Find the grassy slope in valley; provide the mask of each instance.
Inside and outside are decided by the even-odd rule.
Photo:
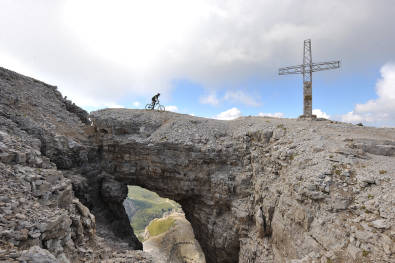
[[[162,263],[169,262],[202,263],[206,263],[204,254],[199,244],[195,238],[193,230],[190,223],[185,218],[184,213],[173,213],[162,218],[153,220],[147,227],[145,231],[149,232],[149,238],[143,242],[144,250],[152,255],[154,259],[154,262]]]
[[[158,194],[137,186],[128,186],[128,198],[132,200],[135,207],[136,207],[136,211],[130,220],[136,236],[142,241],[145,228],[150,222],[152,220],[156,218],[161,218],[164,213],[173,210],[182,210],[179,204],[173,201],[166,198],[161,198]]]
[[[169,218],[160,219],[156,219],[150,222],[150,223],[147,227],[147,228],[149,232],[150,236],[156,236],[161,234],[167,231],[174,225],[175,221],[176,220],[172,217],[167,217]]]

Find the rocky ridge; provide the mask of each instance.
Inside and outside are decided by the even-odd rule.
[[[165,112],[119,109],[107,109],[91,113],[91,118],[100,135],[99,142],[105,162],[102,166],[107,172],[114,174],[114,179],[125,184],[137,184],[180,203],[209,262],[394,262],[395,207],[394,184],[394,153],[395,129],[383,129],[357,126],[325,120],[317,121],[265,118],[259,117],[245,117],[232,121],[221,121]]]
[[[91,126],[87,113],[63,97],[55,87],[5,69],[0,69],[0,261],[12,262],[151,262],[150,255],[131,249],[141,249],[141,244],[134,236],[122,204],[127,194],[127,185],[139,185],[180,203],[209,262],[394,262],[395,219],[394,190],[395,130],[356,126],[337,122],[246,117],[231,121],[220,121],[173,113],[140,110],[110,109],[93,112],[89,117],[94,122]]]
[[[110,246],[105,239],[106,235],[98,236],[96,232],[97,226],[96,218],[87,207],[76,198],[74,191],[83,188],[73,175],[77,174],[82,179],[81,168],[90,166],[89,161],[94,162],[97,157],[97,147],[90,142],[88,133],[91,128],[87,113],[63,97],[55,87],[0,67],[0,262],[123,262],[128,259],[132,262],[150,262],[149,256],[140,252],[129,251],[119,246]],[[118,245],[123,243],[118,239]],[[126,248],[131,248],[126,242]]]

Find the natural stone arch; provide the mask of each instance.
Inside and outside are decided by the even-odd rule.
[[[164,125],[170,125],[177,126],[177,118],[168,122],[154,113],[145,115],[142,119],[135,115],[127,121],[111,120],[101,113],[99,118],[92,116],[93,121],[98,130],[107,130],[99,135],[99,143],[102,148],[102,168],[117,181],[125,185],[137,185],[157,193],[161,196],[169,198],[181,204],[187,219],[191,224],[194,230],[196,238],[201,245],[208,262],[237,262],[239,257],[240,239],[244,233],[245,226],[251,219],[251,208],[246,200],[250,198],[252,186],[251,177],[253,176],[249,149],[245,146],[251,136],[266,145],[272,135],[272,131],[262,131],[245,136],[236,137],[228,142],[225,133],[225,125],[211,132],[207,137],[193,139],[195,143],[191,143],[191,134],[183,141],[176,141],[157,131]],[[191,126],[206,126],[201,121],[191,118]],[[208,139],[214,142],[221,141],[220,145],[209,144]]]
[[[234,168],[227,163],[231,157],[218,154],[211,155],[211,158],[202,154],[198,159],[193,155],[199,152],[195,147],[181,147],[165,143],[154,147],[149,147],[131,142],[120,145],[116,144],[108,145],[103,152],[104,158],[108,164],[107,171],[112,171],[113,180],[120,182],[124,185],[131,184],[140,186],[157,193],[161,196],[169,198],[181,204],[187,219],[194,228],[195,235],[202,247],[209,262],[227,262],[238,261],[239,235],[234,227],[236,223],[231,211],[232,196],[234,189],[234,185],[228,178]],[[123,157],[128,156],[127,160],[120,158],[120,152]],[[221,247],[229,247],[230,251]]]

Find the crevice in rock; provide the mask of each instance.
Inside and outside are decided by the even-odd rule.
[[[274,213],[275,209],[275,207],[269,207],[268,212],[267,218],[263,212],[262,213],[263,217],[263,221],[264,235],[266,237],[270,237],[272,234],[272,226],[271,226]],[[261,211],[262,209],[261,207]]]

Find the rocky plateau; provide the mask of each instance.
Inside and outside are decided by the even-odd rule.
[[[395,262],[395,129],[364,127],[321,119],[315,120],[282,119],[263,117],[244,117],[231,121],[221,121],[168,112],[122,109],[106,109],[87,113],[61,95],[55,87],[0,67],[0,262],[154,262],[149,254],[141,251],[142,245],[134,235],[122,204],[127,195],[127,185],[138,185],[178,202],[182,207],[208,262],[321,262]]]

